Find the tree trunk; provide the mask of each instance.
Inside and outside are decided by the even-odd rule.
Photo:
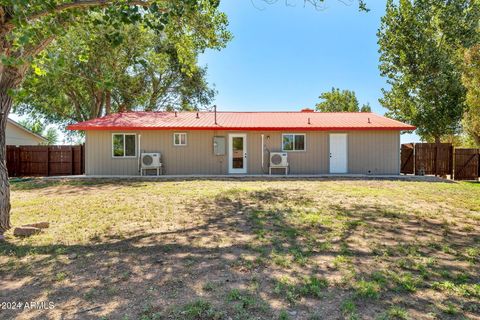
[[[438,176],[439,168],[440,149],[440,145],[441,143],[440,138],[441,137],[437,136],[435,138],[435,148],[436,152],[435,159],[435,176]]]
[[[106,90],[105,97],[105,109],[106,115],[112,114],[111,113],[111,92],[110,90]]]
[[[0,241],[4,239],[4,232],[11,228],[10,219],[10,211],[11,207],[10,202],[10,191],[6,161],[6,129],[8,116],[12,106],[12,98],[9,91],[16,89],[20,83],[22,78],[22,72],[17,69],[9,67],[4,67],[3,71],[0,75]]]

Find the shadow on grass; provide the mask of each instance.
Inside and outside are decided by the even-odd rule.
[[[66,318],[97,319],[101,316],[111,319],[149,319],[162,318],[185,319],[257,318],[270,319],[278,317],[283,309],[293,309],[300,320],[316,314],[323,319],[336,319],[344,317],[341,307],[343,300],[349,298],[355,299],[358,313],[371,318],[398,304],[421,315],[428,308],[438,310],[440,306],[426,298],[412,296],[412,292],[399,290],[399,285],[394,283],[381,287],[381,300],[357,295],[356,283],[363,279],[373,281],[373,273],[383,268],[396,272],[399,259],[418,256],[427,257],[437,254],[442,250],[418,240],[418,236],[434,237],[455,247],[473,246],[476,238],[452,231],[445,232],[445,225],[424,219],[405,219],[402,213],[393,212],[388,206],[380,205],[329,206],[328,212],[329,223],[323,223],[325,213],[315,211],[309,212],[310,221],[304,217],[305,208],[316,208],[318,201],[299,191],[293,193],[278,189],[257,191],[244,191],[233,188],[212,199],[204,199],[186,210],[205,212],[209,218],[197,224],[168,231],[105,237],[83,245],[45,245],[6,243],[0,245],[0,258],[8,258],[12,264],[0,267],[0,301],[35,301],[41,299],[55,302],[57,309],[34,311],[36,318],[61,317]],[[349,284],[328,282],[326,286],[313,285],[334,274],[352,273]],[[466,267],[439,260],[432,270],[446,269],[450,272],[466,272]],[[308,283],[298,285],[279,282],[283,274]],[[348,266],[332,267],[331,262],[343,256]],[[380,245],[371,249],[358,243],[363,238]],[[429,289],[428,281],[416,284],[418,291]],[[18,316],[18,312],[1,310],[6,318]],[[407,268],[405,272],[421,277],[421,270]],[[479,281],[478,275],[468,281]],[[108,185],[119,183],[109,180]],[[469,303],[462,300],[457,305]]]
[[[316,177],[312,176],[301,177],[272,175],[273,176],[233,176],[217,177],[199,176],[163,177],[159,178],[151,177],[129,177],[123,178],[111,177],[100,178],[96,177],[62,178],[57,179],[53,177],[44,178],[42,177],[18,178],[10,178],[10,184],[13,190],[32,190],[64,185],[71,186],[97,186],[120,185],[129,186],[149,182],[186,181],[257,181],[265,182],[268,181],[363,181],[394,181],[417,182],[448,183],[459,183],[456,181],[439,178],[432,176],[352,176],[320,176]],[[477,183],[469,181],[468,183]]]

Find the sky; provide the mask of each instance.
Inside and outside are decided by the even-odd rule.
[[[319,100],[318,95],[334,87],[355,91],[360,104],[369,102],[373,112],[383,115],[386,111],[377,100],[382,96],[381,89],[386,87],[386,80],[380,76],[378,65],[379,54],[376,34],[380,24],[380,19],[385,10],[385,0],[371,0],[367,1],[370,12],[359,12],[356,1],[352,2],[335,0],[326,0],[325,7],[319,11],[308,5],[304,6],[303,0],[290,0],[289,5],[281,0],[273,4],[268,4],[261,0],[223,0],[220,9],[227,14],[230,22],[229,29],[235,38],[221,51],[207,50],[200,58],[199,63],[208,67],[208,80],[219,91],[214,102],[220,111],[297,111],[306,107],[313,108]],[[403,135],[401,143],[419,141],[417,135]]]

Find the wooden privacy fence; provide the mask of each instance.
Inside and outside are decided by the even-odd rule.
[[[475,180],[479,177],[480,169],[480,149],[455,149],[455,159],[454,180]]]
[[[430,175],[434,174],[444,176],[449,175],[456,180],[474,180],[478,179],[480,171],[480,154],[479,149],[471,149],[455,148],[450,144],[440,144],[438,151],[435,143],[409,143],[401,145],[401,173],[405,174]]]
[[[33,176],[48,176],[71,175],[77,175],[84,174],[85,169],[84,152],[84,145],[77,145],[75,146],[7,146],[7,167],[10,177]]]
[[[413,174],[414,172],[414,160],[415,162],[414,153],[414,145],[413,143],[410,143],[406,144],[402,144],[401,147],[401,173],[408,174]]]
[[[417,143],[415,146],[415,174],[419,174],[434,175],[434,174],[443,176],[452,174],[453,166],[453,145],[445,143],[440,144],[437,152],[437,147],[435,143]]]

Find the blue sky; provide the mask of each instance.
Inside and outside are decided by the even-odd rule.
[[[208,78],[218,91],[215,103],[221,111],[296,111],[306,107],[314,107],[321,93],[335,87],[354,90],[360,103],[370,102],[373,112],[384,114],[386,110],[377,102],[381,95],[381,88],[385,86],[385,79],[380,76],[378,68],[378,50],[376,33],[385,9],[385,0],[368,0],[368,6],[371,10],[367,13],[358,11],[356,1],[348,6],[348,1],[326,0],[324,10],[318,11],[308,5],[304,7],[303,0],[291,0],[288,7],[283,0],[270,5],[260,0],[223,0],[220,8],[228,15],[230,23],[229,28],[234,37],[224,50],[218,51],[209,50],[200,57],[200,64],[208,66]],[[418,141],[418,137],[414,135],[402,135],[402,142]]]

